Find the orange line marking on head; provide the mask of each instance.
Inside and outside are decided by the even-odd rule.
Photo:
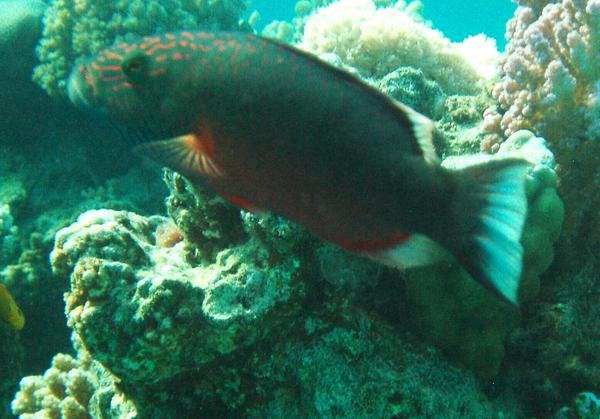
[[[108,71],[115,71],[119,72],[121,71],[121,67],[117,65],[107,65],[101,66],[94,62],[90,65],[96,70],[105,72]]]
[[[156,44],[151,48],[147,50],[147,55],[153,55],[157,50],[162,49],[171,49],[176,46],[176,45],[175,41],[164,44],[160,43]]]
[[[201,51],[206,52],[212,51],[211,50],[212,48],[210,46],[206,45],[199,45],[198,47]]]
[[[161,68],[153,70],[147,72],[146,74],[150,75],[151,76],[155,76],[165,74],[167,70],[164,68]]]
[[[171,33],[167,33],[166,35],[165,33],[165,38],[169,40],[173,40],[177,38],[176,37],[175,35]]]
[[[180,52],[176,52],[172,54],[172,58],[175,60],[180,60],[184,57],[183,56]]]
[[[152,37],[146,36],[142,38],[149,43],[156,43],[161,41],[160,37]]]
[[[185,47],[188,45],[188,41],[184,40],[182,40],[179,42],[180,46]]]
[[[122,55],[115,53],[111,51],[106,51],[105,54],[108,58],[112,59],[123,60],[124,58]]]
[[[167,54],[163,54],[165,53],[158,55],[155,59],[156,62],[160,62],[164,61],[168,58]]]
[[[106,77],[103,75],[99,78],[103,81],[114,81],[123,80],[123,75],[118,75],[114,76]]]
[[[197,49],[197,45],[192,43],[191,42],[190,47],[192,50],[196,50]]]
[[[182,36],[188,38],[190,40],[194,40],[195,38],[193,34],[189,32],[185,31],[184,31],[180,33],[181,35]]]
[[[204,32],[197,32],[197,36],[203,39],[207,39],[214,38],[215,34],[214,33]]]
[[[128,82],[123,82],[123,83],[116,85],[112,87],[112,90],[116,92],[117,91],[121,90],[125,88],[130,88],[133,86]]]

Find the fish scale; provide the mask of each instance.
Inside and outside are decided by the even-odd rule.
[[[433,123],[405,105],[396,102],[354,76],[292,46],[250,34],[224,32],[184,31],[144,37],[103,50],[98,55],[80,61],[73,70],[68,83],[69,96],[75,105],[107,117],[136,139],[136,150],[187,176],[191,181],[206,186],[238,206],[254,212],[272,211],[299,223],[319,237],[352,252],[398,267],[418,266],[454,257],[474,278],[510,302],[516,303],[522,263],[522,248],[519,242],[526,211],[523,180],[528,163],[517,158],[497,159],[455,172],[440,167],[431,142]]]

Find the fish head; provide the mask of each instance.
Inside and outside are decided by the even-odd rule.
[[[137,140],[147,141],[179,135],[193,122],[189,110],[193,89],[185,84],[185,79],[181,77],[185,72],[180,63],[175,63],[171,60],[158,60],[152,56],[153,50],[142,37],[139,41],[131,43],[121,43],[101,51],[97,55],[79,60],[72,70],[68,80],[67,89],[68,97],[75,106],[96,115],[104,116],[121,127],[130,128],[135,134]]]

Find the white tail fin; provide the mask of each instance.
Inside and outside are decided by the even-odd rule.
[[[519,283],[521,274],[523,249],[519,243],[527,211],[527,204],[524,187],[524,179],[529,163],[524,160],[513,158],[495,160],[465,168],[460,171],[460,176],[466,175],[474,181],[461,182],[465,189],[458,194],[464,198],[456,203],[452,216],[457,220],[457,226],[452,238],[444,243],[459,262],[474,278],[513,304],[517,304]]]

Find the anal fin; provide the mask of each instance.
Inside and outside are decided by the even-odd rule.
[[[413,234],[404,241],[385,249],[381,249],[377,251],[361,253],[365,256],[378,261],[386,265],[402,269],[418,267],[445,261],[451,261],[453,258],[448,251],[436,242],[421,234]]]

